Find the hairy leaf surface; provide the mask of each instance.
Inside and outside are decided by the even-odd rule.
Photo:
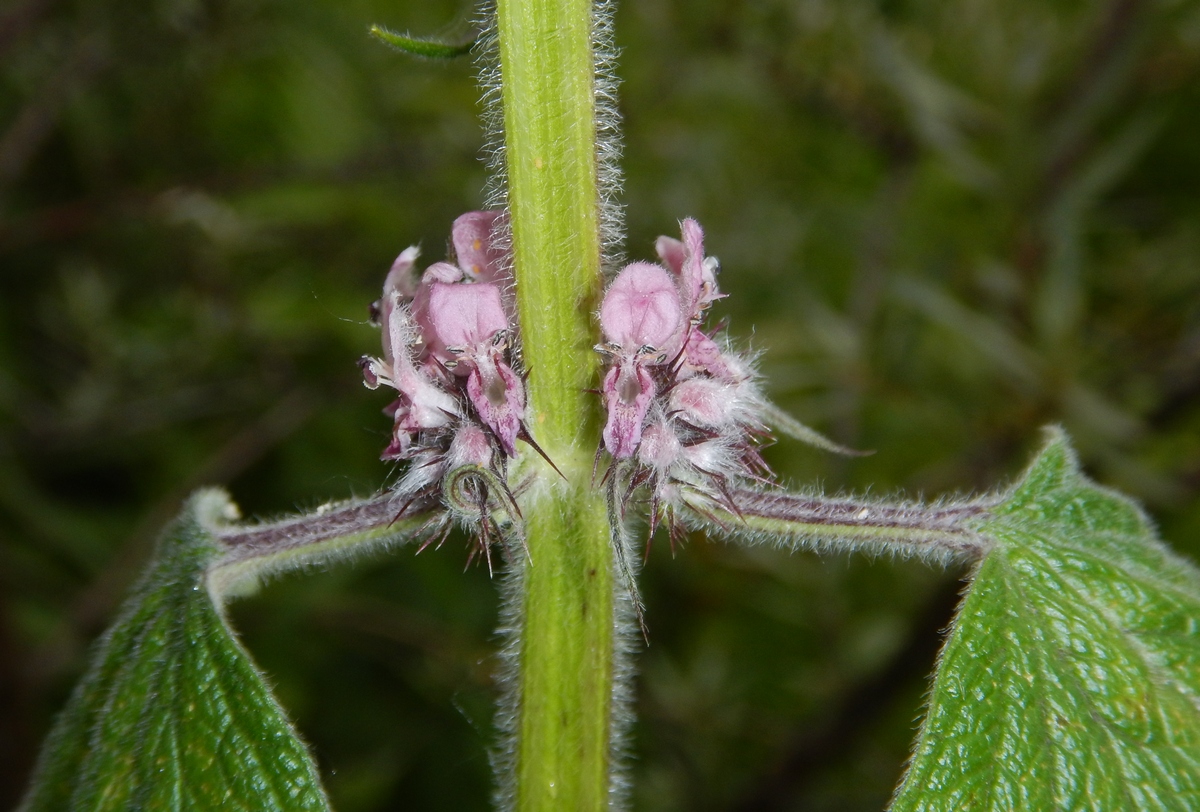
[[[329,808],[312,759],[267,688],[248,655],[226,625],[205,584],[205,568],[219,551],[212,529],[230,504],[220,492],[208,491],[193,498],[182,515],[165,533],[151,566],[113,626],[97,646],[89,668],[47,742],[32,787],[21,809],[28,812],[70,809],[107,810],[325,810]]]
[[[1085,479],[1062,433],[1056,433],[1016,488],[978,526],[996,544],[980,565],[942,655],[912,763],[891,807],[894,812],[913,810],[1192,810],[1200,808],[1200,574],[1165,548],[1134,503]]]

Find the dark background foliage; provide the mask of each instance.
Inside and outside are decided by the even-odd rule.
[[[690,214],[706,225],[710,252],[722,258],[731,333],[758,349],[772,396],[803,420],[876,456],[841,460],[784,441],[767,453],[782,477],[801,486],[928,496],[996,487],[1020,472],[1046,423],[1065,424],[1092,475],[1141,499],[1178,550],[1200,555],[1200,5],[1192,0],[636,0],[618,11],[630,256],[650,256],[653,238]],[[423,62],[389,52],[365,37],[368,23],[458,37],[459,2],[344,0],[13,0],[0,9],[0,809],[16,802],[41,739],[165,521],[195,486],[225,483],[248,514],[269,515],[380,487],[394,473],[376,458],[388,431],[381,395],[363,390],[354,360],[378,345],[364,315],[394,254],[414,241],[440,259],[452,217],[482,204],[481,132],[471,64]],[[674,554],[658,539],[644,576],[653,643],[640,659],[634,772],[638,810],[880,810],[900,774],[934,655],[964,573],[887,560],[739,549],[695,537]],[[496,603],[494,586],[457,541],[415,558],[409,551],[279,581],[232,607],[233,621],[315,750],[339,811],[487,808]]]

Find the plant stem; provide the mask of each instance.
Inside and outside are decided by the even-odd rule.
[[[375,496],[327,505],[314,512],[261,524],[230,524],[212,529],[223,551],[208,567],[207,578],[210,593],[218,604],[242,591],[253,590],[262,576],[306,567],[340,557],[360,555],[372,548],[416,540],[440,522],[446,521],[437,504],[427,499],[408,501],[400,500],[390,491]]]
[[[601,210],[597,174],[597,139],[592,4],[586,0],[497,0],[497,14],[508,198],[524,363],[529,371],[529,430],[565,476],[565,483],[548,469],[522,499],[531,564],[525,567],[515,681],[512,770],[505,793],[518,810],[599,810],[609,808],[615,637],[612,557],[603,496],[590,484],[592,456],[599,434],[598,401],[585,391],[596,386],[597,358],[592,348],[598,339],[592,316],[601,287]]]
[[[781,491],[727,488],[720,502],[694,493],[685,495],[687,523],[753,542],[773,543],[794,548],[833,545],[840,550],[863,549],[944,560],[975,560],[986,554],[992,543],[978,531],[978,525],[1001,500],[995,497],[952,504],[886,503]]]

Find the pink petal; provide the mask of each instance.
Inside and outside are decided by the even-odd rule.
[[[471,279],[488,282],[495,281],[500,269],[504,265],[502,252],[494,247],[493,232],[497,220],[503,213],[499,211],[476,211],[465,213],[457,218],[452,227],[452,240],[458,265]]]
[[[684,244],[679,240],[665,236],[659,236],[655,244],[657,254],[669,270],[677,276],[681,276],[685,255]]]
[[[659,265],[642,262],[635,262],[625,267],[609,287],[602,303],[600,313],[601,326],[608,340],[631,350],[647,346],[659,349],[669,349],[672,344],[677,345],[677,335],[681,326],[682,312],[678,290],[666,270]]]
[[[419,246],[409,246],[396,259],[390,269],[383,286],[384,297],[394,290],[400,293],[402,297],[409,298],[415,295],[419,279],[418,275],[415,271],[415,264],[420,254]]]
[[[408,306],[400,303],[398,292],[392,291],[387,298],[391,300],[390,318],[385,327],[385,355],[389,357],[383,362],[368,358],[363,374],[369,387],[373,379],[376,385],[381,383],[392,386],[399,391],[404,406],[397,411],[398,419],[403,411],[407,427],[416,430],[444,426],[451,416],[461,412],[456,399],[416,367],[413,358],[418,335]]]
[[[389,444],[381,454],[380,459],[385,461],[392,460],[401,460],[406,458],[411,445],[411,435],[407,432],[396,428],[393,434],[393,438]]]
[[[412,314],[423,340],[427,342],[436,343],[436,337],[433,329],[429,312],[429,303],[432,287],[438,283],[451,284],[463,280],[463,271],[457,266],[444,261],[431,264],[424,273],[412,302]],[[427,350],[422,352],[422,357],[427,354]]]
[[[372,323],[386,327],[389,322],[392,309],[396,301],[411,299],[418,287],[418,279],[414,267],[420,251],[418,246],[410,246],[401,253],[394,262],[385,280],[382,297],[371,305],[370,310]],[[388,352],[386,334],[385,336],[385,358]]]
[[[464,277],[464,272],[460,267],[451,263],[442,261],[433,264],[428,267],[422,276],[421,283],[426,286],[436,283],[453,283],[461,281]]]
[[[688,217],[681,224],[685,256],[680,276],[684,300],[692,319],[698,314],[704,292],[705,279],[704,274],[704,252],[703,233],[697,221]]]
[[[641,440],[644,422],[655,393],[655,386],[652,378],[642,364],[636,361],[622,361],[612,368],[605,377],[602,389],[606,402],[608,417],[603,433],[603,439],[605,446],[614,459],[630,458],[636,451]]]
[[[704,233],[695,218],[687,218],[681,222],[682,241],[661,235],[656,242],[656,250],[665,263],[677,277],[680,290],[680,295],[686,318],[693,321],[699,318],[707,307],[718,298],[723,298],[718,289],[716,281],[717,260],[704,255]]]
[[[499,287],[488,283],[466,284],[451,284],[435,283],[430,287],[428,310],[429,324],[432,330],[431,351],[440,354],[447,348],[465,349],[480,348],[490,343],[497,332],[508,329],[508,321],[503,308]]]
[[[520,430],[525,408],[525,396],[523,381],[502,361],[478,362],[467,379],[467,393],[480,418],[494,433],[506,454],[511,457],[516,455],[515,443]]]

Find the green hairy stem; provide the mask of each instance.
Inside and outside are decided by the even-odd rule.
[[[614,660],[618,647],[613,566],[603,495],[591,482],[592,458],[600,428],[597,398],[585,391],[597,386],[596,328],[593,316],[601,289],[601,202],[597,166],[596,68],[593,47],[593,8],[587,0],[499,0],[496,11],[507,188],[524,363],[530,371],[528,420],[533,435],[564,476],[543,467],[538,484],[522,497],[530,562],[517,577],[524,583],[514,612],[521,627],[513,643],[516,673],[512,681],[509,775],[502,777],[501,800],[519,810],[596,810],[608,808],[613,744]]]

